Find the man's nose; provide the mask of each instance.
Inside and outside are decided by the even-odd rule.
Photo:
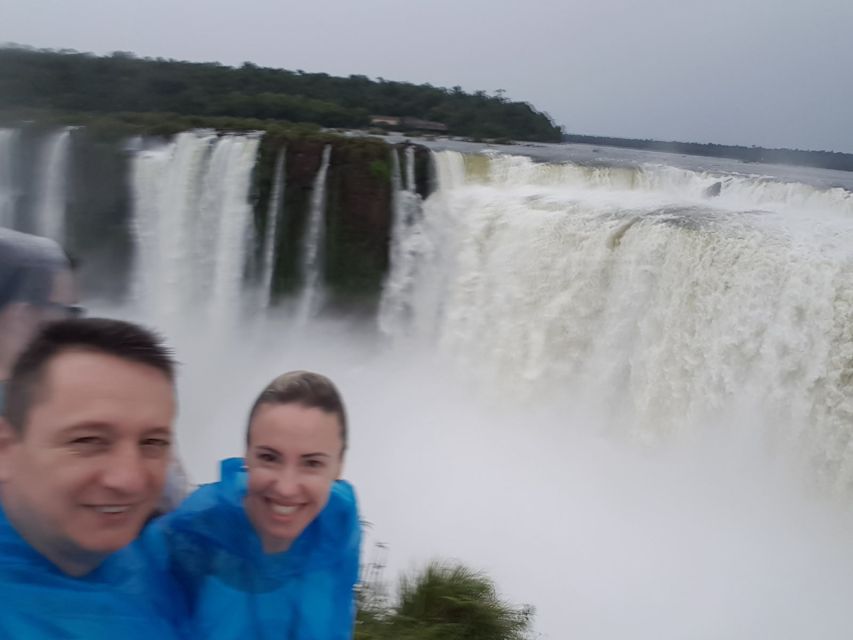
[[[124,494],[137,494],[145,490],[148,481],[145,459],[138,447],[130,445],[123,445],[115,448],[107,457],[101,477],[102,482],[105,487]]]

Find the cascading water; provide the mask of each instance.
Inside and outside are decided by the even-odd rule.
[[[15,129],[0,129],[0,227],[12,228],[15,224],[15,209],[17,197],[14,173],[18,133]]]
[[[394,285],[408,296],[394,306],[398,317],[383,317],[383,328],[408,324],[408,331],[428,342],[434,340],[471,375],[493,391],[512,390],[513,396],[569,398],[611,413],[613,425],[645,439],[702,425],[746,403],[780,439],[798,441],[818,463],[819,472],[842,488],[853,485],[853,389],[848,381],[853,375],[853,222],[850,218],[851,194],[841,189],[821,192],[805,185],[757,184],[744,177],[703,175],[669,168],[611,169],[535,164],[526,158],[500,156],[468,158],[467,178],[460,180],[459,167],[467,160],[452,151],[436,154],[440,190],[425,203],[425,246],[414,268],[404,274],[396,264],[389,282],[404,277],[411,286]],[[708,198],[707,187],[722,180],[719,197]],[[411,319],[400,316],[403,308],[415,310]]]
[[[302,243],[301,274],[303,279],[302,290],[299,298],[296,316],[296,326],[304,326],[308,320],[318,312],[322,303],[324,271],[323,267],[326,217],[325,213],[326,199],[326,180],[331,154],[331,145],[325,145],[320,167],[314,181],[309,212]]]
[[[437,321],[442,312],[446,273],[450,272],[456,244],[447,197],[465,182],[465,164],[462,154],[450,153],[440,155],[444,161],[436,164],[437,181],[441,188],[422,204],[415,194],[399,189],[399,160],[394,156],[393,165],[397,177],[395,185],[394,227],[392,231],[391,259],[380,306],[379,323],[380,329],[394,340],[416,339],[426,346],[434,341]]]
[[[139,152],[133,163],[134,222],[137,251],[134,285],[135,302],[151,317],[171,328],[179,324],[186,315],[206,310],[212,316],[214,326],[226,329],[232,325],[243,309],[242,286],[251,213],[248,197],[259,140],[257,136],[217,135],[211,132],[198,131],[179,134],[171,144]]]
[[[402,185],[400,161],[397,149],[391,149],[392,173],[391,177],[392,195],[392,224],[389,254],[389,269],[384,285],[379,307],[378,323],[381,330],[392,336],[404,331],[404,326],[411,311],[407,306],[411,294],[407,289],[412,286],[413,271],[420,255],[424,250],[424,239],[421,197],[413,190],[415,185],[413,167],[414,154],[413,147],[409,146],[406,150],[407,166],[407,184],[405,190]],[[412,167],[411,176],[408,176],[408,167]]]
[[[71,135],[71,128],[65,128],[48,137],[44,143],[40,161],[41,172],[38,178],[36,193],[37,199],[32,211],[33,229],[39,235],[48,237],[61,243],[65,243],[66,186]]]
[[[219,189],[219,197],[212,208],[212,212],[218,221],[218,232],[215,246],[211,310],[226,331],[232,328],[243,310],[242,288],[251,224],[252,210],[248,200],[252,171],[256,161],[259,137],[224,136],[217,143],[212,156],[210,170],[206,178],[205,194],[212,195]]]
[[[406,180],[405,189],[409,192],[413,193],[416,191],[415,170],[415,151],[414,146],[408,145],[406,148]]]
[[[543,639],[584,638],[651,640],[789,638],[843,639],[849,635],[853,568],[849,496],[815,492],[779,452],[792,447],[816,462],[822,477],[842,488],[849,485],[853,345],[850,193],[732,173],[709,173],[649,165],[634,168],[536,164],[523,157],[437,154],[434,158],[438,190],[422,203],[414,195],[410,149],[393,155],[393,244],[378,322],[396,348],[381,348],[349,318],[317,317],[292,334],[274,309],[249,326],[232,324],[240,307],[259,302],[254,289],[241,293],[256,138],[191,131],[164,145],[145,141],[133,146],[132,180],[137,263],[133,282],[139,308],[115,311],[165,330],[181,361],[181,453],[194,481],[214,479],[217,460],[243,451],[246,410],[265,383],[284,370],[304,367],[329,374],[344,393],[353,429],[345,474],[357,487],[363,515],[389,550],[386,576],[431,558],[455,558],[492,576],[507,599],[536,606],[535,630]],[[310,217],[321,221],[328,160],[328,148],[316,177]]]
[[[286,179],[285,168],[286,148],[282,146],[277,155],[274,170],[273,184],[268,207],[265,234],[263,248],[263,259],[261,279],[261,308],[266,308],[270,306],[272,281],[276,258],[275,252],[277,241],[278,220],[281,213]]]

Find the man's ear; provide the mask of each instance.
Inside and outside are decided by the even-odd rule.
[[[7,481],[11,473],[12,458],[15,454],[15,448],[19,441],[18,433],[5,418],[0,417],[0,483]]]

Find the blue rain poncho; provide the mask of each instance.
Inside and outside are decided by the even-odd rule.
[[[178,633],[177,626],[186,623],[183,596],[170,576],[156,570],[147,558],[132,546],[109,556],[97,569],[83,577],[68,577],[31,547],[10,524],[0,508],[0,638],[36,640],[87,640],[110,639],[135,640],[180,640],[187,637]]]
[[[353,487],[345,481],[335,481],[327,506],[284,553],[264,554],[260,539],[244,511],[243,500],[246,493],[247,474],[242,459],[228,459],[221,463],[221,481],[201,487],[175,511],[155,521],[146,532],[142,543],[162,567],[171,570],[189,597],[191,636],[211,640],[343,640],[352,638],[354,618],[354,587],[358,578],[361,531]]]

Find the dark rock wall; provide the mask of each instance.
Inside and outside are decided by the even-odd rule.
[[[331,144],[332,150],[326,184],[326,243],[324,249],[326,284],[330,303],[333,307],[372,306],[377,302],[387,267],[391,224],[391,153],[397,151],[382,140],[349,138],[337,135],[289,136],[266,134],[262,140],[253,177],[254,243],[246,273],[247,283],[258,276],[277,155],[281,148],[286,148],[284,197],[279,207],[276,240],[276,261],[272,286],[275,299],[297,292],[301,285],[300,260],[302,239],[324,147]],[[86,294],[119,301],[127,295],[133,261],[131,157],[120,142],[109,140],[81,128],[73,131],[67,188],[67,249],[78,260],[81,285]],[[33,198],[35,168],[39,147],[52,130],[29,128],[22,131],[19,159],[22,189],[18,207],[18,227],[30,231],[28,220]],[[417,190],[424,198],[432,189],[432,172],[429,150],[417,147],[415,156]],[[405,158],[401,144],[399,153],[404,164]]]

